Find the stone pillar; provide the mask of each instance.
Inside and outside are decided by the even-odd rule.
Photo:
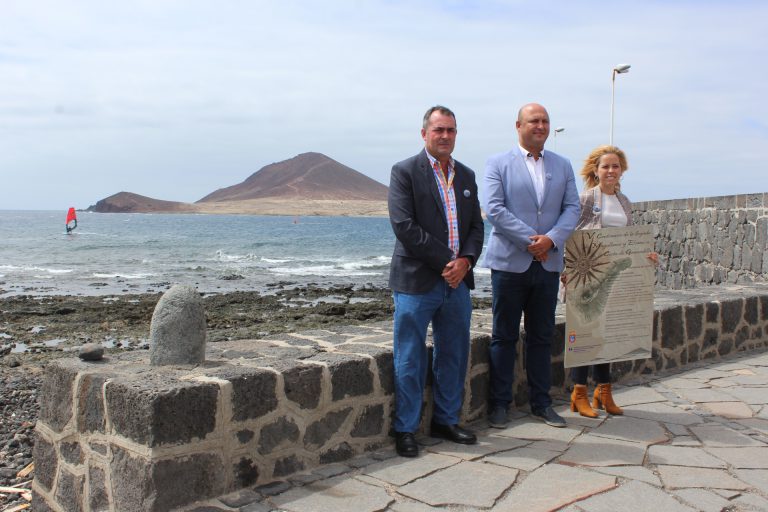
[[[201,364],[205,360],[206,328],[205,313],[199,293],[191,286],[175,285],[162,296],[155,308],[151,322],[150,333],[151,344],[150,349],[150,364],[154,366],[165,365],[180,365],[184,364],[195,365]]]

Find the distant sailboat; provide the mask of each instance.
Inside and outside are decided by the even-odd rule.
[[[71,233],[77,226],[77,221],[76,212],[74,207],[70,207],[67,214],[66,221],[66,230],[67,234]]]

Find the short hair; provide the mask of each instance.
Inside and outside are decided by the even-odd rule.
[[[425,131],[427,129],[431,115],[435,112],[439,112],[444,115],[448,115],[452,117],[456,122],[456,117],[454,113],[448,108],[439,104],[428,109],[425,114],[423,118],[423,125],[422,127]]]
[[[626,156],[624,152],[616,146],[608,145],[603,145],[592,150],[585,160],[582,168],[580,174],[588,188],[596,187],[598,183],[596,174],[599,162],[602,157],[609,154],[614,154],[619,158],[619,162],[622,172],[628,171],[628,166]],[[616,188],[620,188],[619,183]]]

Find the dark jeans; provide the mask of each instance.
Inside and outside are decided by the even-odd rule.
[[[610,363],[603,363],[601,364],[593,365],[593,378],[596,383],[601,384],[610,383]],[[576,367],[572,368],[571,376],[574,383],[579,384],[586,385],[590,366],[586,366]]]
[[[493,328],[490,349],[491,406],[507,406],[513,399],[514,370],[516,355],[516,344],[519,337],[521,316],[525,312],[525,364],[531,410],[538,410],[550,406],[552,402],[549,392],[551,385],[551,344],[554,331],[559,274],[545,270],[539,262],[534,261],[525,272],[520,273],[492,270],[493,310]]]

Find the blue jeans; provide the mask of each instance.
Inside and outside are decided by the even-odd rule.
[[[521,315],[525,313],[525,343],[524,352],[531,410],[540,410],[553,404],[549,392],[551,385],[551,344],[554,331],[559,274],[545,270],[539,262],[534,261],[525,272],[520,273],[492,270],[493,310],[493,327],[490,348],[491,405],[506,407],[513,399],[514,370],[516,355],[516,345],[519,338]]]
[[[463,282],[454,290],[442,279],[431,291],[421,294],[394,293],[394,359],[395,381],[395,413],[394,430],[398,432],[417,432],[420,422],[422,403],[428,367],[426,337],[428,325],[432,321],[433,339],[433,356],[432,360],[434,409],[433,421],[440,424],[451,425],[458,423],[463,398],[464,382],[468,363],[469,343],[469,330],[472,306],[467,286]]]

